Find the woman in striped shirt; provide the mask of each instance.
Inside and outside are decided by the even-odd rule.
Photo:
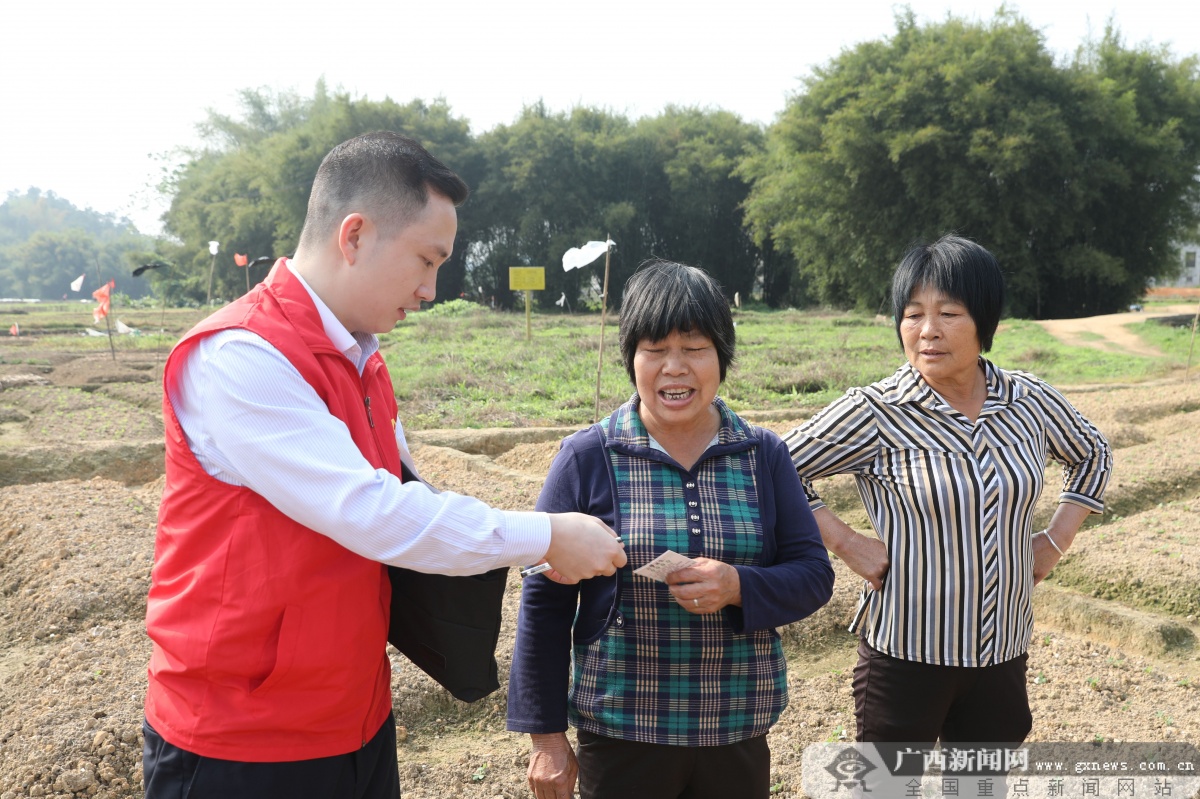
[[[862,637],[853,683],[859,742],[1021,742],[1032,726],[1025,681],[1027,650],[1032,634],[1031,593],[1069,547],[1086,516],[1103,511],[1102,496],[1111,472],[1111,450],[1102,434],[1053,388],[1029,373],[1004,371],[981,356],[990,349],[1004,301],[1004,280],[995,258],[979,244],[949,235],[908,251],[893,276],[892,297],[896,328],[907,362],[894,375],[869,386],[853,389],[785,437],[826,546],[866,581],[851,629]],[[877,537],[860,536],[826,507],[812,487],[813,480],[837,474],[853,474]],[[1060,502],[1046,530],[1034,533],[1031,525],[1048,456],[1065,465]]]

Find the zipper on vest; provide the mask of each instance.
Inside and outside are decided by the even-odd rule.
[[[364,401],[369,423],[369,425],[373,430],[375,426],[371,409],[371,401],[369,396],[365,396]]]

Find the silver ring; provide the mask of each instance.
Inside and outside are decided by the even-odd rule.
[[[694,606],[699,609],[700,605],[698,598],[693,598]]]

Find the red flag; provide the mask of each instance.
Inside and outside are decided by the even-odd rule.
[[[18,324],[14,323],[10,328],[10,336],[20,336],[19,328]]]
[[[248,264],[248,255],[244,255],[239,253],[235,253],[234,256],[235,265],[239,267],[246,267]]]
[[[99,302],[99,306],[93,310],[94,321],[97,322],[108,315],[110,308],[110,293],[115,284],[115,280],[110,280],[109,282],[93,292],[93,297]]]

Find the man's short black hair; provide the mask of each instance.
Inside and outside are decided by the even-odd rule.
[[[358,212],[369,216],[388,233],[397,232],[417,213],[427,205],[430,191],[444,196],[458,207],[468,198],[469,190],[465,182],[414,139],[391,131],[377,131],[360,135],[339,144],[326,155],[318,169],[310,195],[300,243],[313,246],[330,235],[347,215]]]
[[[963,304],[974,322],[982,353],[990,351],[1005,301],[1005,284],[998,262],[989,251],[974,241],[949,233],[931,244],[920,244],[909,249],[902,259],[893,276],[891,292],[896,331],[899,338],[904,311],[914,292],[923,286],[928,286]]]
[[[720,369],[720,378],[723,382],[735,356],[735,330],[728,302],[717,282],[702,269],[666,260],[653,259],[643,262],[625,286],[620,315],[620,345],[623,361],[631,381],[636,383],[633,360],[640,342],[659,342],[674,332],[696,332],[707,336],[716,348]]]

